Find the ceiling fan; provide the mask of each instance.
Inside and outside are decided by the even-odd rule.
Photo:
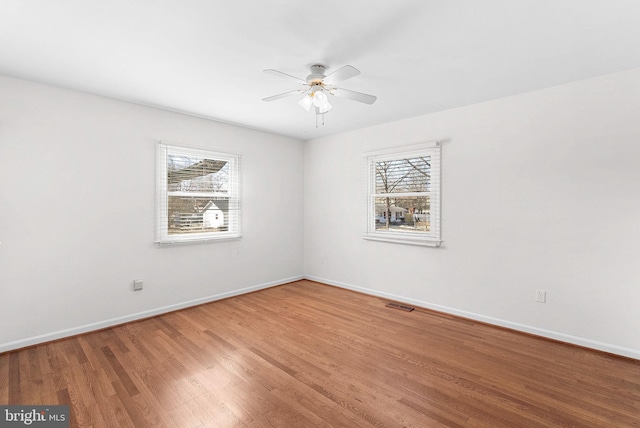
[[[361,74],[354,66],[346,65],[332,73],[325,76],[326,66],[319,64],[315,64],[310,67],[311,74],[304,79],[299,78],[277,70],[271,69],[265,69],[263,72],[297,81],[301,86],[301,88],[283,93],[263,98],[263,101],[272,101],[298,94],[304,94],[303,98],[299,101],[299,105],[308,112],[314,107],[316,115],[322,115],[330,110],[332,106],[329,102],[329,96],[336,96],[353,100],[367,104],[373,104],[377,98],[376,96],[337,87],[336,84]]]

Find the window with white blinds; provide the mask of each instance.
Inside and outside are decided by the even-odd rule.
[[[157,233],[156,242],[160,244],[227,239],[236,239],[241,237],[240,183],[240,155],[180,147],[159,143],[157,153]]]
[[[364,157],[366,182],[365,187],[365,208],[366,216],[363,237],[367,239],[426,246],[441,246],[440,229],[440,145],[437,142],[368,153]]]

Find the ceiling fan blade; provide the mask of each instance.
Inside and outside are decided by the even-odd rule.
[[[264,72],[273,75],[289,79],[293,79],[299,82],[300,83],[306,84],[306,81],[297,77],[272,69],[266,69],[262,71]]]
[[[264,101],[272,101],[276,100],[290,96],[297,94],[301,94],[304,93],[304,90],[294,90],[292,91],[291,91],[275,95],[267,97],[262,99]]]
[[[359,92],[343,89],[337,88],[333,88],[331,91],[332,94],[339,97],[346,98],[360,102],[368,104],[372,104],[376,101],[377,97],[375,96]]]
[[[349,65],[345,65],[345,66],[326,76],[322,81],[326,84],[332,84],[343,81],[356,76],[361,72],[354,67]]]

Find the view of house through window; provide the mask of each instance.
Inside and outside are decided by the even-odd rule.
[[[238,158],[233,156],[177,147],[160,145],[159,171],[161,170],[159,188],[159,229],[160,241],[184,241],[203,238],[214,239],[219,236],[239,235]]]
[[[410,230],[416,232],[429,232],[430,210],[429,196],[424,194],[430,191],[431,161],[430,156],[421,156],[411,158],[379,161],[375,162],[375,192],[377,196],[375,200],[376,220],[376,229],[391,230]]]

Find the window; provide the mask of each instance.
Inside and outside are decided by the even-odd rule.
[[[198,241],[226,239],[236,239],[241,237],[240,218],[240,159],[238,155],[172,146],[161,143],[158,145],[157,208],[157,243],[164,244]]]
[[[429,246],[440,246],[440,147],[438,143],[430,143],[421,145],[397,148],[365,154],[366,200],[366,225],[364,233],[365,239]]]

